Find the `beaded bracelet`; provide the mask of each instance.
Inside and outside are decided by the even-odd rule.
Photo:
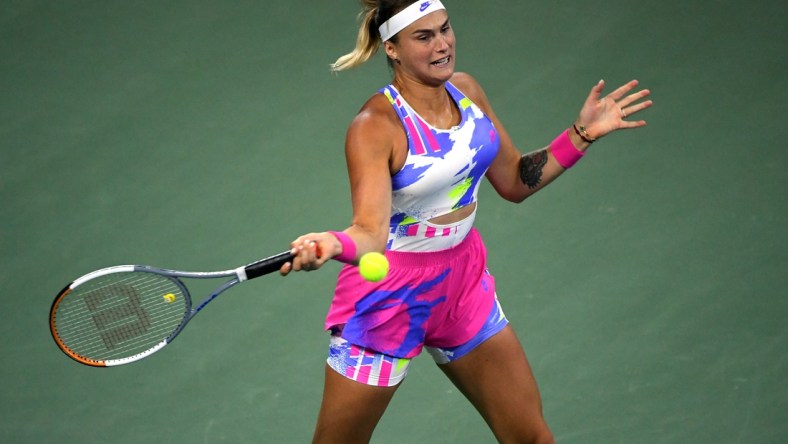
[[[591,138],[589,134],[587,132],[584,125],[580,125],[579,127],[575,124],[573,124],[574,131],[575,131],[578,136],[586,142],[590,144],[596,141],[598,139],[596,138]]]

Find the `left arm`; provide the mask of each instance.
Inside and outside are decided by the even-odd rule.
[[[481,86],[468,74],[458,74],[451,80],[482,109],[492,121],[498,131],[500,142],[499,152],[490,167],[486,175],[499,195],[512,202],[520,202],[549,184],[566,170],[556,159],[549,146],[526,154],[521,153],[515,146],[503,125],[495,114]],[[622,86],[603,98],[600,98],[604,85],[603,80],[592,88],[575,122],[576,126],[585,130],[582,138],[572,127],[568,131],[568,136],[575,149],[584,152],[591,143],[583,138],[593,141],[619,129],[640,127],[646,125],[645,121],[625,121],[624,118],[652,105],[651,100],[638,102],[650,94],[647,89],[627,95],[639,83],[633,80]]]

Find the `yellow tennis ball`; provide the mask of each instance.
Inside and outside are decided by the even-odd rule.
[[[175,301],[176,297],[174,294],[170,293],[163,295],[163,297],[164,301],[168,303],[172,303]]]
[[[370,252],[365,254],[360,258],[359,265],[359,272],[366,281],[377,282],[385,278],[389,270],[389,262],[383,254],[376,252]]]

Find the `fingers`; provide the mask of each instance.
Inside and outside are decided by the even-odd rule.
[[[332,246],[328,240],[332,238],[324,233],[311,233],[306,235],[301,236],[291,243],[291,251],[294,255],[293,260],[284,265],[280,268],[280,272],[284,277],[293,271],[310,271],[319,269],[323,264],[333,256],[333,251]]]
[[[626,117],[651,105],[651,101],[641,103],[631,107],[630,105],[650,95],[650,90],[646,89],[624,96],[636,86],[637,86],[638,82],[637,80],[633,80],[620,87],[607,96],[611,99],[615,101],[618,106],[622,111],[623,117]],[[648,103],[645,106],[644,103]]]
[[[304,239],[299,242],[295,243],[294,248],[295,252],[295,256],[292,263],[292,269],[296,271],[309,271],[317,269],[322,265],[318,251],[318,247],[316,242],[310,239]]]
[[[632,80],[621,86],[606,96],[618,102],[621,98],[638,85],[638,80]]]
[[[625,107],[646,97],[650,94],[650,90],[645,89],[635,93],[631,94],[621,99],[617,102],[619,106],[623,109]],[[630,112],[626,114],[631,114]]]
[[[605,86],[604,80],[600,80],[597,84],[593,86],[591,90],[587,99],[587,102],[596,103],[600,98],[603,90]]]
[[[642,102],[637,103],[631,106],[622,105],[618,105],[621,107],[624,118],[631,116],[651,106],[654,103],[650,100]]]
[[[648,89],[632,92],[639,84],[639,80],[632,80],[622,85],[603,97],[602,92],[605,86],[605,82],[601,80],[592,87],[587,100],[580,111],[578,122],[586,127],[589,133],[592,133],[595,138],[599,138],[617,130],[634,128],[646,125],[644,120],[633,121],[627,119],[652,105],[652,100],[644,100],[652,93]]]
[[[647,125],[644,120],[632,121],[623,120],[623,119],[631,116],[653,105],[653,101],[649,100],[644,101],[640,101],[649,95],[651,91],[645,89],[630,95],[618,102],[618,105],[622,112],[622,128],[634,128]]]

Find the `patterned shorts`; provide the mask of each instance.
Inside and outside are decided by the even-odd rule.
[[[327,362],[331,368],[346,377],[355,381],[370,385],[381,386],[393,386],[399,384],[407,374],[411,358],[399,358],[370,350],[364,347],[352,344],[341,337],[342,328],[336,327],[332,331],[329,347]],[[497,300],[495,305],[482,329],[470,341],[455,347],[445,348],[424,346],[437,364],[447,364],[467,354],[483,342],[502,330],[508,322]]]
[[[389,274],[380,282],[369,282],[363,279],[355,266],[347,265],[340,271],[330,309],[326,318],[325,329],[329,330],[342,325],[342,337],[353,344],[399,358],[410,358],[419,355],[423,346],[450,348],[465,344],[481,331],[496,303],[495,280],[486,267],[486,250],[478,232],[473,228],[463,241],[455,247],[433,252],[411,252],[385,251],[390,265]]]
[[[359,275],[356,267],[346,265],[340,273],[331,307],[326,319],[326,329],[333,333],[329,353],[329,365],[342,374],[356,380],[377,385],[393,385],[401,381],[407,371],[408,360],[418,355],[424,347],[439,364],[447,363],[467,353],[479,344],[501,330],[507,323],[496,297],[494,278],[486,268],[486,250],[478,232],[473,228],[463,241],[455,247],[433,252],[385,252],[391,267],[386,279],[376,283],[366,281]]]

